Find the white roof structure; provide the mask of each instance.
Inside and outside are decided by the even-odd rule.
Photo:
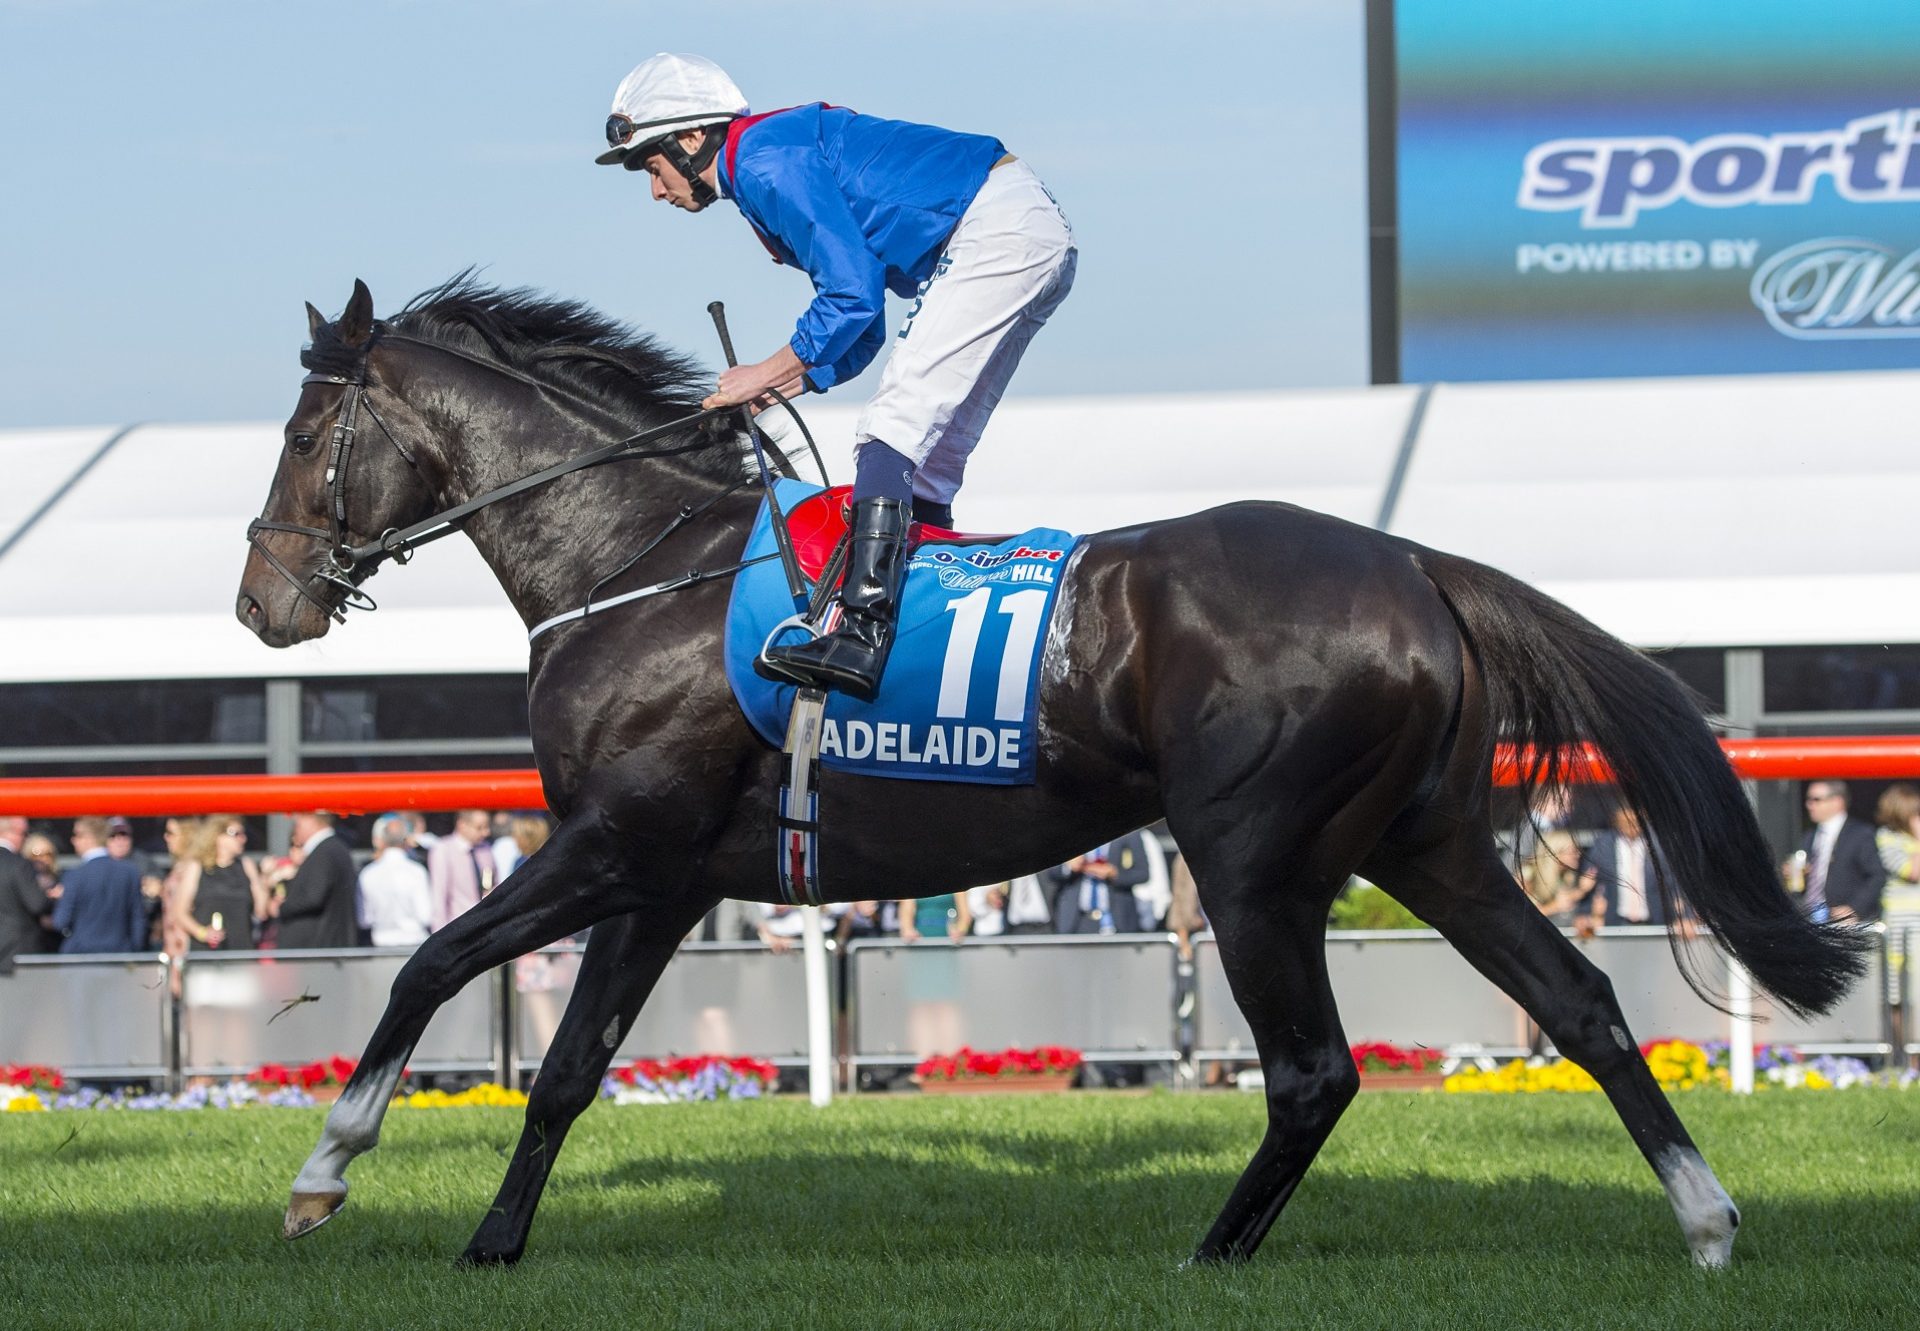
[[[1493,564],[1538,585],[1632,642],[1649,647],[1920,642],[1920,455],[1911,442],[1920,411],[1920,371],[1387,388],[1266,394],[1016,399],[1003,403],[971,468],[959,515],[975,530],[1015,530],[1040,523],[1084,532],[1177,515],[1243,498],[1285,499]],[[435,544],[368,586],[382,605],[315,642],[277,653],[261,645],[233,617],[247,523],[262,507],[281,442],[277,422],[0,432],[0,682],[510,672],[527,666],[526,633],[473,548],[461,537]],[[808,406],[805,415],[837,476],[849,477],[848,444],[858,404]]]

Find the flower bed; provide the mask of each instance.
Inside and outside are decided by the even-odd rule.
[[[1789,1046],[1775,1045],[1755,1050],[1755,1089],[1827,1090],[1863,1086],[1887,1086],[1906,1089],[1920,1082],[1920,1075],[1910,1069],[1874,1071],[1862,1060],[1826,1055],[1808,1058]],[[1444,1080],[1448,1092],[1486,1093],[1598,1091],[1600,1086],[1581,1069],[1566,1060],[1514,1060],[1496,1069],[1465,1065]],[[1729,1046],[1717,1041],[1704,1046],[1681,1040],[1653,1040],[1640,1048],[1657,1082],[1666,1090],[1731,1089]]]
[[[1043,1046],[1030,1049],[1009,1048],[998,1052],[976,1051],[964,1046],[952,1055],[935,1055],[918,1064],[912,1078],[923,1092],[942,1093],[992,1091],[1062,1091],[1068,1088],[1083,1061],[1080,1051],[1057,1046]]]
[[[295,1067],[272,1063],[260,1065],[246,1076],[245,1080],[265,1093],[291,1088],[296,1088],[311,1095],[330,1091],[335,1097],[351,1078],[358,1062],[337,1054],[324,1059]]]
[[[233,1109],[253,1106],[286,1107],[311,1107],[317,1101],[296,1086],[263,1092],[247,1081],[236,1079],[223,1084],[194,1086],[177,1095],[138,1089],[121,1088],[107,1093],[89,1085],[57,1094],[43,1094],[11,1088],[0,1089],[0,1108],[7,1112],[30,1112],[46,1110],[117,1110],[140,1111],[211,1109]]]
[[[1444,1078],[1440,1070],[1444,1057],[1439,1051],[1418,1047],[1409,1049],[1383,1042],[1365,1042],[1350,1046],[1350,1052],[1361,1075],[1361,1090],[1439,1090],[1444,1086]]]
[[[421,1090],[398,1096],[391,1103],[391,1108],[444,1108],[478,1106],[525,1106],[529,1097],[523,1092],[493,1083],[482,1083],[454,1093],[438,1090]]]
[[[706,1101],[756,1099],[774,1090],[780,1073],[775,1065],[754,1059],[703,1055],[664,1060],[639,1059],[623,1068],[614,1069],[603,1079],[601,1095],[619,1104],[656,1104]]]
[[[193,1086],[178,1095],[126,1087],[108,1092],[90,1086],[73,1088],[57,1069],[0,1065],[0,1112],[36,1112],[50,1109],[149,1110],[230,1109],[253,1107],[312,1107],[335,1098],[354,1073],[356,1062],[337,1055],[305,1065],[263,1064],[241,1079]],[[603,1083],[601,1095],[618,1103],[658,1103],[757,1098],[774,1090],[780,1073],[773,1064],[751,1059],[702,1056],[665,1061],[640,1060],[610,1073]],[[391,1103],[394,1108],[523,1107],[529,1099],[524,1092],[487,1082],[457,1092],[407,1089],[404,1084]]]

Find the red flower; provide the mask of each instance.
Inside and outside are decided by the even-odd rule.
[[[750,1058],[714,1055],[679,1056],[670,1060],[637,1059],[625,1068],[613,1070],[610,1075],[625,1085],[634,1086],[642,1079],[657,1083],[691,1080],[711,1068],[724,1068],[738,1079],[757,1079],[769,1088],[778,1081],[779,1071],[775,1064]]]
[[[1389,1043],[1376,1041],[1351,1045],[1350,1052],[1356,1065],[1362,1072],[1424,1072],[1443,1060],[1439,1051],[1421,1048],[1404,1049]]]
[[[994,1053],[979,1051],[964,1046],[950,1055],[933,1055],[916,1066],[915,1075],[922,1080],[949,1080],[962,1077],[996,1078],[1006,1076],[1034,1076],[1073,1071],[1083,1060],[1079,1051],[1055,1046],[1046,1046],[1026,1050],[1010,1048]]]

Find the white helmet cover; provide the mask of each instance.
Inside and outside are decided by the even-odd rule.
[[[701,56],[659,53],[640,63],[622,80],[614,96],[608,124],[610,148],[594,159],[599,164],[621,164],[635,151],[671,133],[722,122],[748,114],[748,104],[742,92],[717,64]],[[619,142],[614,138],[624,127],[627,137]]]

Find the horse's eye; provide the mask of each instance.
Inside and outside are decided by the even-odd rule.
[[[288,445],[289,451],[294,455],[303,456],[311,452],[316,444],[315,435],[301,433],[291,436]]]

